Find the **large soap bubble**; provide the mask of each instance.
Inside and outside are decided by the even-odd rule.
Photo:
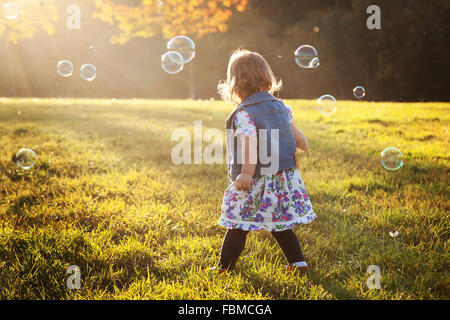
[[[183,57],[179,52],[175,51],[167,51],[161,58],[161,66],[164,71],[170,74],[175,74],[183,70]]]
[[[183,63],[187,63],[194,59],[195,55],[195,45],[194,43],[189,37],[185,36],[177,36],[168,41],[167,46],[167,50],[170,51],[174,51],[178,52],[182,55],[183,59]]]
[[[403,155],[401,151],[397,148],[393,147],[389,147],[382,151],[381,156],[381,163],[383,167],[387,170],[391,171],[395,171],[403,166]]]
[[[317,68],[320,64],[317,51],[315,48],[309,45],[301,45],[295,52],[295,60],[298,65],[303,68]]]
[[[320,113],[326,116],[333,114],[336,111],[337,107],[336,99],[331,95],[325,94],[327,95],[322,95],[317,101],[318,105],[318,109]]]

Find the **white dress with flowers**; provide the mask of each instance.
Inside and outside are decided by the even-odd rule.
[[[237,191],[234,181],[230,183],[225,192],[222,205],[222,212],[219,221],[219,225],[232,229],[240,229],[248,231],[264,229],[268,231],[283,231],[289,229],[298,224],[307,224],[314,220],[317,216],[314,212],[302,178],[299,172],[296,168],[280,170],[277,174],[268,176],[262,176],[252,180],[249,191]],[[256,135],[256,128],[255,123],[251,116],[244,110],[239,110],[234,120],[235,128],[235,137],[241,134],[246,135]],[[293,119],[291,107],[286,106],[290,115],[290,123]]]

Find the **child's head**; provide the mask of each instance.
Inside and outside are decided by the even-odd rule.
[[[267,91],[272,94],[281,89],[282,82],[277,80],[268,63],[260,54],[242,49],[237,49],[232,55],[229,62],[226,81],[219,83],[218,90],[223,99],[237,104],[244,100],[249,96],[255,93],[263,91]]]

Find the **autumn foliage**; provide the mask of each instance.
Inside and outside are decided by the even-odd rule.
[[[112,35],[110,39],[113,44],[124,44],[134,38],[148,38],[160,33],[167,38],[181,34],[201,38],[207,33],[224,32],[229,28],[227,23],[234,12],[245,12],[248,0],[136,0],[132,1],[110,0],[93,0],[94,8],[85,6],[84,10],[88,9],[93,18],[117,26],[119,32]],[[13,1],[20,7],[19,19],[7,20],[0,13],[0,36],[6,35],[10,42],[17,43],[20,38],[28,39],[32,38],[39,30],[51,35],[55,33],[55,24],[58,20],[58,12],[62,10],[65,4],[54,0],[48,1],[22,0]],[[0,4],[0,11],[4,8]],[[82,11],[83,16],[86,11]]]
[[[9,20],[7,19],[1,14],[0,19],[0,37],[6,36],[11,43],[17,44],[20,38],[29,39],[33,38],[37,32],[42,31],[50,35],[55,34],[55,28],[54,24],[58,19],[58,9],[56,5],[51,3],[45,3],[41,1],[29,0],[22,0],[13,2],[18,5],[19,11],[19,15],[17,19]],[[0,14],[3,13],[3,2],[0,7]]]
[[[234,10],[241,12],[245,11],[248,0],[142,0],[140,6],[131,6],[119,3],[113,0],[96,0],[97,11],[93,13],[93,17],[111,24],[112,25],[116,24],[119,30],[118,34],[111,37],[111,43],[124,44],[133,38],[142,37],[146,38],[154,36],[157,33],[161,32],[166,39],[180,34],[194,36],[201,39],[206,34],[226,31],[228,27],[227,23],[232,15]]]

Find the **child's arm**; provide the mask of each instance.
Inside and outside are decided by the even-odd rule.
[[[249,190],[251,181],[256,167],[257,159],[257,135],[242,135],[242,134],[238,136],[241,144],[242,164],[241,174],[236,178],[235,185],[237,190]]]
[[[291,126],[293,132],[297,147],[304,151],[304,152],[308,152],[308,142],[305,135],[304,135],[302,131],[297,128],[293,122],[292,121]]]

